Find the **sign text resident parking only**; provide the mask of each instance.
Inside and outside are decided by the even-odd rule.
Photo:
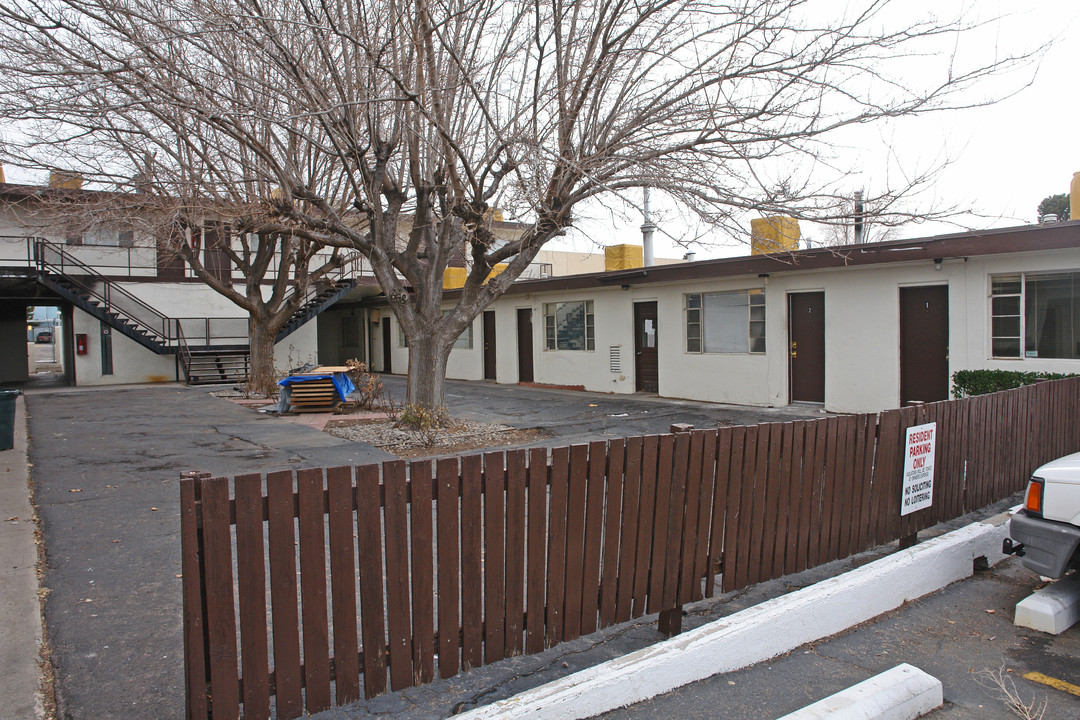
[[[908,428],[906,438],[904,460],[903,487],[901,510],[901,516],[932,506],[935,450],[936,422]]]

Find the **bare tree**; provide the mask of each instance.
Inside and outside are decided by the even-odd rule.
[[[851,245],[857,242],[866,243],[882,242],[895,239],[899,229],[899,224],[911,220],[891,210],[884,204],[893,200],[879,197],[868,203],[862,198],[854,199],[849,197],[838,201],[836,206],[840,212],[839,218],[828,221],[821,226],[822,233],[810,239],[815,246],[836,247]],[[859,238],[855,238],[857,227]]]
[[[519,276],[546,242],[568,230],[581,204],[645,185],[666,193],[710,223],[724,225],[748,210],[836,220],[844,212],[820,166],[808,173],[798,170],[827,150],[829,136],[846,126],[979,103],[968,92],[979,79],[1027,59],[1020,56],[969,62],[953,53],[916,79],[904,76],[904,62],[954,44],[967,21],[913,20],[891,0],[865,0],[841,17],[831,5],[801,0],[742,0],[717,5],[710,0],[369,0],[0,0],[5,47],[0,52],[0,115],[20,130],[7,139],[5,157],[18,165],[88,170],[122,184],[137,176],[160,194],[211,215],[224,212],[253,233],[283,232],[318,245],[357,249],[366,256],[410,344],[408,400],[424,406],[441,406],[447,358],[456,337]],[[449,258],[463,248],[470,268],[465,285],[445,316],[442,279]],[[512,243],[497,240],[488,220],[495,205],[529,225]],[[881,194],[889,199],[926,180],[922,176]],[[488,281],[497,263],[507,263],[505,271]]]
[[[330,274],[347,263],[350,253],[277,228],[281,226],[268,220],[260,210],[226,204],[198,208],[182,204],[176,198],[147,192],[145,187],[138,192],[83,192],[78,190],[39,194],[32,203],[23,203],[19,213],[22,221],[40,230],[68,236],[81,236],[104,228],[129,230],[133,236],[156,247],[159,264],[185,263],[200,280],[247,312],[251,367],[248,380],[248,391],[267,396],[275,391],[274,345],[276,336],[306,301],[310,287],[322,288],[329,281]]]

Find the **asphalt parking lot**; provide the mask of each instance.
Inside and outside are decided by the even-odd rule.
[[[389,457],[373,447],[350,442],[210,396],[204,389],[168,386],[31,391],[27,397],[33,484],[45,539],[45,618],[52,646],[60,718],[183,718],[177,480],[181,471],[196,469],[221,474],[371,462]],[[791,709],[903,660],[938,674],[907,651],[917,649],[958,673],[945,687],[952,717],[1014,717],[994,713],[993,697],[969,682],[979,670],[1013,666],[1014,672],[1031,668],[1065,679],[1080,666],[1076,627],[1058,640],[1011,628],[1011,606],[1037,585],[1037,578],[1011,565],[978,576],[970,591],[961,583],[889,616],[863,639],[839,637],[809,649],[702,687],[691,686],[645,707],[627,709],[611,717],[768,717],[772,707]],[[448,385],[448,405],[459,416],[548,430],[550,445],[664,431],[675,421],[706,427],[819,416],[816,408],[751,409],[649,398],[453,382]],[[438,718],[497,699],[658,641],[653,617],[571,642],[540,655],[514,658],[458,677],[321,714],[327,720],[383,717]],[[860,561],[851,559],[688,608],[687,628],[840,572]],[[1045,717],[1079,718],[1073,697]],[[403,391],[403,377],[384,378],[392,393]]]
[[[211,396],[206,388],[165,385],[115,388],[27,390],[32,477],[45,540],[46,623],[53,650],[60,718],[178,718],[183,716],[179,568],[178,477],[186,469],[226,475],[291,468],[360,464],[390,458],[389,454],[362,443],[354,443]],[[447,402],[456,414],[521,426],[549,428],[549,445],[666,430],[671,422],[706,423],[748,421],[773,414],[701,404],[672,404],[662,401],[469,383],[450,383]],[[404,378],[385,378],[390,391],[403,395]]]

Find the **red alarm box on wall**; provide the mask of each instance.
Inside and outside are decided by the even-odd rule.
[[[84,355],[88,354],[88,338],[87,334],[76,334],[75,338],[76,342],[76,355]]]

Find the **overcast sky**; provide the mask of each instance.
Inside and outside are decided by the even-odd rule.
[[[974,97],[1013,96],[986,107],[941,113],[855,129],[837,138],[842,167],[852,174],[850,191],[864,187],[869,194],[906,173],[945,163],[939,179],[927,192],[909,199],[912,210],[954,207],[970,209],[947,222],[912,223],[896,230],[891,237],[899,239],[1036,222],[1036,206],[1047,195],[1068,192],[1073,173],[1080,170],[1080,0],[903,0],[894,9],[904,20],[937,12],[944,20],[965,8],[986,17],[1003,16],[1003,20],[954,42],[961,55],[976,48],[985,55],[1005,55],[1054,43],[1037,64],[985,82]],[[615,201],[613,208],[580,208],[577,228],[549,248],[592,252],[612,243],[641,243],[639,211]],[[656,257],[681,257],[689,248],[679,245],[695,238],[697,230],[660,199],[653,198],[657,211]],[[714,233],[705,245],[692,245],[699,258],[747,254],[746,238]],[[916,80],[943,69],[944,59],[905,61],[904,70]],[[41,179],[8,167],[8,182],[35,182]],[[849,0],[814,0],[813,8],[845,8]],[[823,240],[825,230],[803,222],[803,236]],[[865,0],[850,0],[853,6]]]
[[[990,96],[1015,95],[988,107],[943,113],[864,129],[843,140],[851,145],[849,155],[869,193],[883,180],[885,159],[892,155],[890,173],[901,167],[923,167],[951,159],[931,191],[910,199],[915,208],[955,206],[972,210],[947,222],[912,223],[897,230],[894,239],[920,237],[965,230],[1013,226],[1036,222],[1037,203],[1050,194],[1067,193],[1074,172],[1080,171],[1080,1],[1076,0],[976,0],[969,0],[980,14],[1006,16],[1003,21],[983,31],[977,41],[1005,52],[1037,47],[1052,40],[1053,44],[1038,64],[985,83],[980,92]],[[587,251],[600,245],[624,242],[639,243],[641,216],[631,212],[623,221],[599,211],[579,224],[583,230],[558,243],[559,248]],[[734,240],[718,236],[714,245],[696,248],[699,258],[747,254],[745,238]],[[902,6],[913,13],[941,8],[944,13],[964,4],[958,0],[910,0]],[[658,232],[655,248],[656,257],[681,257],[686,250]],[[663,229],[684,239],[689,235],[675,218]],[[822,236],[822,229],[803,223],[803,236]]]

